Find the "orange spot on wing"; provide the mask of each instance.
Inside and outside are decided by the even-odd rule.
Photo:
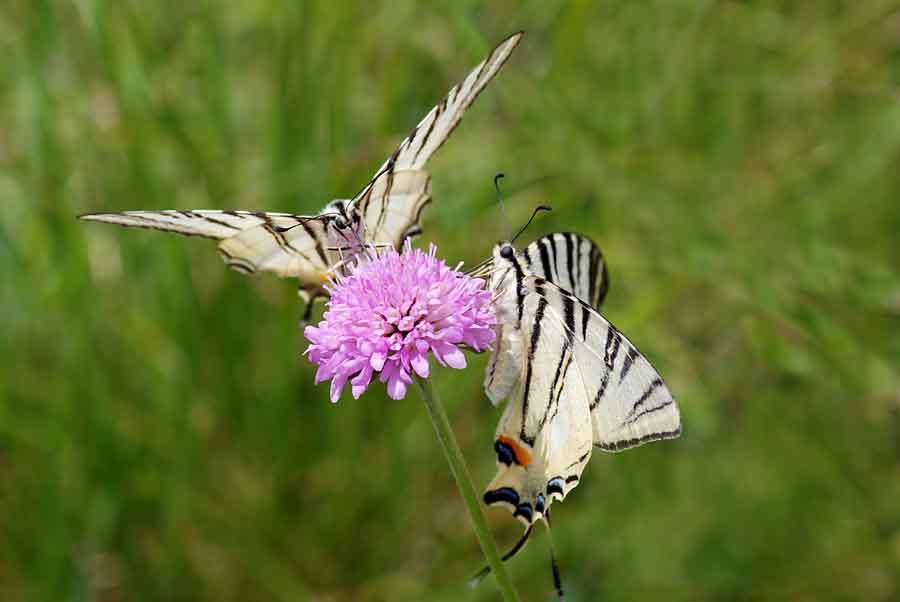
[[[531,455],[529,451],[523,447],[515,440],[509,437],[501,435],[498,439],[500,442],[505,444],[511,448],[515,456],[516,463],[526,468],[532,461]]]

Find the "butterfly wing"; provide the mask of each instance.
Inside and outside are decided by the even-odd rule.
[[[354,199],[352,204],[362,217],[366,242],[377,244],[390,244],[398,248],[406,238],[420,233],[419,220],[423,209],[431,200],[430,176],[423,168],[434,153],[446,140],[457,126],[466,110],[498,72],[518,44],[523,34],[519,32],[504,40],[436,105],[418,124],[380,168],[373,179]]]
[[[591,307],[567,291],[546,280],[535,278],[528,284],[536,294],[547,300],[549,310],[571,339],[576,360],[574,375],[580,382],[582,397],[590,409],[594,444],[603,451],[616,452],[651,441],[674,438],[680,435],[681,427],[679,410],[673,396],[658,373],[643,354],[615,327]]]
[[[594,308],[599,309],[608,291],[609,280],[606,262],[600,249],[590,238],[572,232],[557,232],[541,237],[522,249],[520,255],[525,265],[533,276],[547,280],[568,291],[580,299],[588,301]]]
[[[120,213],[93,213],[80,216],[83,220],[115,224],[121,226],[161,230],[188,236],[207,238],[219,241],[219,251],[228,266],[243,273],[262,271],[272,272],[282,277],[297,277],[310,290],[320,289],[326,272],[337,260],[329,242],[328,225],[332,216],[326,215],[317,218],[281,213],[270,213],[239,211],[202,210],[186,211],[166,210],[162,211],[131,211]]]

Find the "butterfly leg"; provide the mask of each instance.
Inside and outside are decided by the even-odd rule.
[[[302,285],[298,290],[298,296],[304,301],[305,305],[304,311],[300,320],[300,327],[302,328],[309,323],[313,309],[318,299],[325,299],[326,295],[322,291],[322,289],[310,289],[304,288]]]
[[[525,545],[531,536],[533,529],[533,524],[528,526],[523,535],[511,549],[501,557],[502,562],[505,562],[517,554]],[[487,566],[478,571],[469,581],[470,586],[474,588],[476,586],[491,572],[491,568]]]
[[[379,255],[379,250],[392,249],[393,245],[390,243],[374,243],[367,245],[367,246],[374,250],[376,259]]]

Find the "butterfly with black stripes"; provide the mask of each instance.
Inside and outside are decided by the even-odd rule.
[[[364,247],[392,246],[399,249],[406,239],[421,233],[419,222],[423,209],[431,200],[431,181],[424,165],[451,134],[468,108],[505,63],[524,34],[519,32],[504,40],[433,108],[428,113],[381,166],[366,186],[352,199],[339,199],[328,203],[319,215],[312,216],[248,211],[198,210],[128,211],[120,213],[92,213],[81,215],[80,219],[129,227],[155,229],[219,241],[219,251],[228,266],[243,273],[267,271],[282,277],[297,277],[300,282],[300,294],[308,304],[308,313],[313,298],[328,295],[324,286],[333,270]]]
[[[491,264],[483,269],[489,274],[498,319],[496,347],[486,370],[485,391],[494,404],[509,400],[496,431],[494,446],[499,471],[484,493],[484,502],[506,507],[531,530],[534,522],[549,515],[550,503],[564,499],[577,484],[594,448],[613,453],[652,441],[675,438],[681,433],[680,415],[675,400],[655,369],[628,339],[598,312],[609,286],[605,260],[599,248],[588,238],[574,233],[553,233],[537,240],[518,252],[508,241],[494,246]]]

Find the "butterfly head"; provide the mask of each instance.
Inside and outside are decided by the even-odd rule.
[[[338,230],[345,230],[358,225],[361,219],[360,213],[351,202],[345,199],[337,199],[330,202],[323,210],[322,215],[331,217],[331,224]]]
[[[495,244],[492,252],[494,265],[500,267],[513,268],[517,263],[517,251],[510,241],[502,240]]]
[[[497,244],[497,254],[502,258],[509,261],[514,259],[515,255],[515,251],[512,245],[509,242],[503,241]]]
[[[495,297],[495,307],[499,322],[512,324],[518,322],[519,317],[517,297],[518,285],[526,275],[519,254],[509,241],[501,241],[494,245],[492,256],[492,265],[489,286]]]
[[[357,212],[351,212],[343,211],[335,218],[334,223],[335,227],[340,230],[347,230],[351,229],[355,231],[360,221],[360,214]]]

